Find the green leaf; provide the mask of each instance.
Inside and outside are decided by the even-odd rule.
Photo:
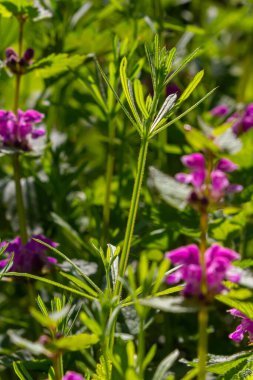
[[[101,74],[101,75],[110,89],[111,89],[114,95],[121,107],[124,112],[132,124],[132,125],[136,127],[140,135],[141,133],[141,132],[136,124],[135,120],[134,120],[129,112],[124,105],[122,101],[115,90],[111,85],[110,82],[106,76],[102,68],[99,64],[96,58],[95,57],[95,61],[98,68]]]
[[[99,340],[98,336],[94,334],[76,334],[78,335],[69,336],[61,338],[53,342],[53,346],[57,349],[68,351],[77,351],[85,349],[97,343]]]
[[[142,125],[138,112],[137,112],[133,97],[132,92],[131,82],[128,80],[126,72],[127,66],[127,59],[128,58],[124,57],[121,62],[120,67],[120,76],[123,90],[128,103],[133,115],[139,130],[142,131]]]
[[[184,67],[198,55],[200,54],[200,49],[198,48],[184,58],[180,65],[174,71],[165,82],[165,85],[167,85],[180,71],[184,69]]]
[[[244,351],[233,355],[227,356],[215,355],[211,355],[209,358],[207,367],[209,372],[216,373],[214,374],[224,375],[233,369],[237,367],[243,363],[246,363],[248,358],[253,355],[251,351]],[[232,379],[231,377],[230,380]]]
[[[80,317],[80,319],[82,322],[90,331],[99,336],[102,334],[102,331],[100,326],[95,320],[90,318],[85,312],[81,312]]]
[[[164,359],[162,361],[158,366],[156,371],[152,379],[153,380],[166,380],[167,372],[172,366],[177,359],[179,355],[179,351],[177,350],[176,350],[171,353]]]
[[[153,359],[156,353],[157,349],[157,347],[155,343],[154,346],[153,344],[145,357],[143,361],[142,368],[143,366],[143,370],[145,370],[145,369]]]
[[[3,17],[8,18],[12,16],[12,14],[5,6],[0,4],[0,15]]]
[[[149,115],[148,110],[147,110],[144,98],[143,89],[141,83],[139,79],[135,79],[134,84],[134,91],[135,97],[137,104],[145,119],[148,119]]]
[[[202,79],[204,74],[204,69],[196,74],[194,78],[187,87],[184,91],[180,97],[178,104],[180,104],[188,98],[198,85]]]
[[[230,307],[235,308],[242,312],[244,314],[249,318],[253,320],[253,303],[251,302],[240,301],[236,299],[230,298],[229,295],[217,295],[216,298],[219,301],[229,306]]]
[[[167,73],[169,74],[171,70],[172,65],[174,56],[175,56],[176,51],[176,47],[173,47],[169,52],[167,59],[166,64]]]
[[[61,275],[66,278],[72,282],[80,288],[86,291],[93,296],[96,297],[98,296],[98,293],[96,292],[90,287],[78,278],[70,274],[64,272],[60,272]]]
[[[63,73],[69,71],[69,68],[73,69],[81,65],[85,61],[85,56],[81,55],[76,55],[70,56],[65,53],[60,54],[52,54],[47,57],[40,60],[35,63],[29,67],[28,73],[35,71],[35,75],[41,78],[47,78],[54,77],[58,76]]]
[[[15,373],[19,378],[21,380],[33,380],[24,366],[21,362],[13,362],[13,368],[15,372]]]
[[[191,130],[186,132],[185,136],[188,142],[190,143],[194,150],[202,150],[207,149],[215,154],[219,152],[219,149],[215,143],[206,136],[200,131],[194,128],[191,128]]]

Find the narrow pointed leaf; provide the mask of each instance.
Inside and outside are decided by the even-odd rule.
[[[120,67],[120,76],[123,90],[128,103],[133,115],[136,122],[140,130],[142,129],[142,126],[140,118],[135,106],[132,94],[131,93],[131,84],[127,77],[126,71],[127,67],[127,61],[126,57],[124,57],[121,62]]]
[[[136,79],[134,82],[134,91],[135,97],[137,104],[145,119],[148,119],[149,115],[145,102],[144,98],[143,89],[141,83],[139,79]]]
[[[169,77],[165,82],[165,86],[166,85],[182,70],[183,70],[186,65],[191,61],[199,54],[200,50],[198,47],[196,50],[195,50],[191,53],[185,57],[181,63],[176,69]]]
[[[176,51],[176,47],[175,47],[173,48],[169,51],[169,52],[166,63],[166,67],[167,73],[168,74],[170,73],[173,61],[173,59],[175,55]]]
[[[198,85],[202,79],[204,74],[204,69],[196,74],[194,78],[184,91],[180,97],[178,104],[182,103],[184,101],[188,98]]]

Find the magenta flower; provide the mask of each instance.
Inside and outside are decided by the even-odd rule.
[[[228,114],[229,112],[229,107],[225,104],[221,104],[223,105],[219,105],[213,108],[210,112],[212,115],[213,116],[224,116]]]
[[[83,376],[82,375],[77,373],[73,371],[68,371],[64,376],[62,379],[63,380],[85,380]]]
[[[10,269],[11,271],[23,273],[37,274],[41,273],[44,269],[49,267],[53,264],[56,264],[57,260],[53,257],[49,257],[46,255],[47,247],[31,239],[24,245],[22,244],[20,236],[16,238],[10,242],[3,241],[5,242],[0,243],[0,247],[6,247],[4,254],[6,258],[0,261],[0,268],[3,268],[9,261],[13,253],[14,253],[13,263]],[[35,235],[32,237],[42,241],[53,247],[59,246],[58,244],[49,239],[42,235]]]
[[[242,191],[242,186],[238,185],[230,184],[229,180],[226,174],[228,172],[232,172],[239,167],[227,158],[221,158],[218,162],[216,166],[212,171],[208,180],[209,183],[206,183],[207,175],[206,165],[204,156],[200,153],[195,153],[181,157],[182,162],[186,167],[190,169],[190,173],[177,173],[175,177],[178,182],[193,185],[193,190],[190,196],[189,201],[192,203],[200,202],[202,204],[206,204],[210,201],[215,203],[223,199],[226,194]]]
[[[183,292],[184,297],[202,297],[201,288],[202,270],[200,262],[200,254],[199,247],[194,244],[190,245],[184,246],[168,252],[164,255],[168,259],[175,265],[181,265],[181,267],[173,273],[168,275],[166,279],[168,284],[175,284],[182,281],[186,283]],[[208,248],[205,253],[206,277],[208,292],[209,297],[219,293],[226,289],[222,282],[227,279],[233,282],[238,282],[240,278],[239,274],[236,273],[234,268],[231,264],[232,261],[239,259],[239,254],[232,250],[221,246],[217,244],[215,244]]]
[[[35,128],[35,124],[37,124],[41,122],[44,116],[44,115],[32,109],[26,111],[18,110],[18,114],[16,115],[12,112],[0,110],[0,139],[2,140],[2,144],[7,147],[13,147],[27,151],[31,150],[29,138],[36,139],[46,134],[44,128]]]
[[[231,309],[227,311],[233,316],[241,318],[241,324],[239,324],[234,332],[229,335],[229,338],[233,340],[238,343],[241,342],[246,334],[248,335],[249,343],[253,343],[253,321],[237,309]]]
[[[246,107],[244,111],[240,113],[238,112],[235,113],[228,118],[227,121],[232,123],[232,129],[235,134],[240,134],[244,132],[246,132],[253,127],[253,102]]]

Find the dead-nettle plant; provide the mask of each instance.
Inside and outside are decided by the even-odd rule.
[[[165,88],[174,77],[192,60],[199,54],[199,49],[190,54],[174,69],[173,62],[176,52],[176,48],[171,49],[168,53],[165,47],[161,48],[159,42],[158,36],[155,36],[154,42],[151,48],[146,44],[145,49],[151,75],[153,90],[153,96],[148,95],[145,100],[144,91],[141,82],[137,77],[133,82],[127,76],[127,58],[125,57],[121,60],[120,67],[120,76],[123,93],[129,107],[125,107],[122,97],[118,95],[97,60],[96,61],[97,66],[102,76],[109,87],[114,94],[124,112],[139,135],[141,142],[138,160],[137,169],[130,207],[123,245],[120,257],[118,276],[116,282],[114,294],[116,297],[120,298],[122,287],[121,279],[124,277],[127,266],[138,206],[143,179],[150,140],[158,134],[179,120],[190,112],[213,93],[214,89],[209,92],[195,104],[182,113],[177,116],[173,116],[180,107],[183,102],[190,96],[200,82],[204,74],[203,70],[198,72],[179,98],[174,94],[169,95],[161,105],[160,104]]]

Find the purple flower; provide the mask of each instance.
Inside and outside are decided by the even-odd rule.
[[[44,117],[44,115],[35,110],[30,109],[26,111],[18,110],[18,114],[16,115],[12,112],[0,110],[0,139],[2,140],[2,144],[5,146],[18,148],[26,151],[31,150],[29,138],[36,139],[44,135],[46,131],[42,128],[36,129],[34,125],[40,123]]]
[[[77,373],[73,371],[68,371],[64,376],[62,379],[63,380],[85,380],[83,376],[82,375]]]
[[[225,104],[221,104],[223,105],[219,105],[213,108],[210,112],[212,115],[213,116],[223,116],[227,115],[229,111],[229,107]]]
[[[4,254],[8,257],[5,259],[0,261],[0,268],[3,268],[8,262],[14,253],[13,263],[10,270],[16,272],[25,273],[38,274],[42,272],[44,268],[50,267],[52,264],[56,264],[57,260],[53,257],[49,257],[46,255],[47,247],[31,239],[24,245],[22,244],[20,236],[16,238],[10,242],[3,241],[5,242],[0,243],[0,247],[6,247]],[[56,247],[58,244],[49,239],[42,235],[35,235],[32,237],[40,240],[53,247]]]
[[[218,163],[216,167],[217,170],[220,170],[224,172],[232,172],[238,169],[238,165],[237,165],[230,160],[225,158],[221,158]]]
[[[234,332],[229,335],[229,338],[233,340],[238,343],[241,342],[246,334],[248,335],[249,343],[253,343],[253,321],[237,309],[231,309],[227,311],[233,316],[241,318],[241,324],[239,324]]]
[[[242,186],[238,185],[230,184],[229,180],[226,173],[231,172],[237,169],[237,165],[228,159],[222,157],[217,163],[215,168],[211,172],[209,178],[207,178],[207,173],[205,159],[203,155],[199,153],[195,153],[181,157],[182,162],[186,167],[190,169],[190,173],[177,173],[175,177],[178,182],[193,185],[193,190],[189,198],[189,203],[195,204],[199,202],[202,206],[208,204],[208,202],[215,203],[223,199],[226,194],[242,191]]]
[[[181,267],[173,273],[167,276],[166,280],[168,284],[174,284],[184,280],[185,284],[183,292],[183,296],[189,296],[202,297],[201,289],[202,269],[200,262],[200,252],[198,246],[192,243],[191,245],[183,246],[174,250],[167,252],[165,256],[175,265],[181,265]],[[213,296],[226,289],[222,282],[226,279],[235,282],[239,281],[239,275],[233,272],[234,267],[231,264],[232,261],[239,259],[239,254],[232,250],[221,246],[216,243],[205,251],[206,277],[208,292],[208,296]]]
[[[232,129],[235,134],[240,134],[244,132],[246,132],[253,127],[253,102],[246,107],[244,111],[235,113],[228,118],[227,121],[228,122],[232,123]]]
[[[18,55],[13,48],[8,48],[5,50],[6,60],[6,64],[12,73],[21,75],[25,73],[28,66],[32,64],[32,59],[34,55],[34,51],[31,47],[27,49],[22,57],[19,57]]]

